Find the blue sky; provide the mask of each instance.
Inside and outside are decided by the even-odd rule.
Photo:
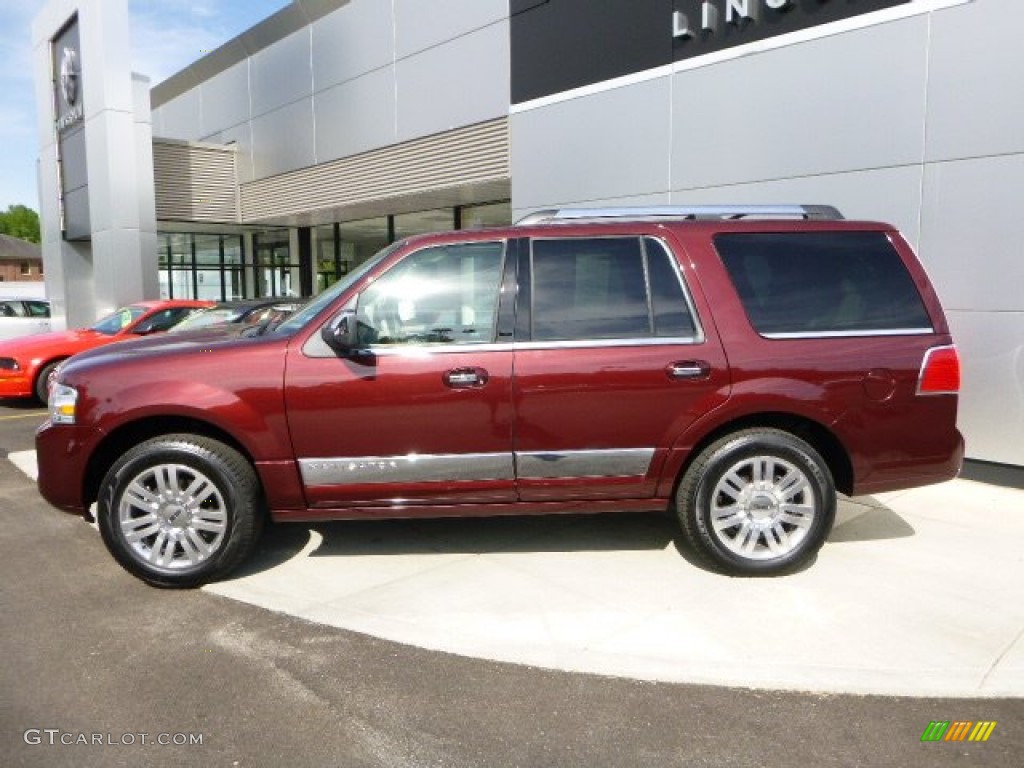
[[[128,0],[131,22],[132,62],[133,70],[149,76],[154,85],[201,57],[203,51],[217,47],[289,3],[285,0]],[[31,22],[46,0],[0,0],[0,168],[0,211],[15,203],[39,210],[36,176],[37,141],[35,131],[35,104],[31,55]]]

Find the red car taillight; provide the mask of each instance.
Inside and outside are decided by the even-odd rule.
[[[917,389],[917,393],[921,395],[944,394],[957,394],[960,389],[961,377],[959,356],[954,345],[938,347],[933,347],[926,352],[921,368]]]

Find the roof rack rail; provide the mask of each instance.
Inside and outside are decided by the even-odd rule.
[[[706,205],[682,207],[672,206],[545,209],[528,214],[516,222],[516,227],[544,223],[563,223],[587,219],[640,218],[668,218],[698,220],[735,220],[747,218],[796,218],[810,220],[840,220],[844,218],[837,208],[827,205]]]

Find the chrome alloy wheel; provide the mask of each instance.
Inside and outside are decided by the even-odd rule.
[[[132,479],[124,489],[118,503],[118,523],[121,535],[135,557],[154,568],[178,571],[189,570],[198,567],[216,553],[223,543],[228,524],[227,508],[221,491],[206,475],[184,464],[159,464],[147,468]]]
[[[769,560],[784,557],[799,547],[811,528],[819,511],[812,486],[804,472],[793,464],[776,456],[754,456],[735,463],[719,480],[712,493],[710,519],[714,535],[727,549],[743,558],[755,560]]]

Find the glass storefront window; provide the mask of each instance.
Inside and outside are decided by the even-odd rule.
[[[244,282],[241,278],[242,256],[242,239],[240,235],[227,234],[158,233],[160,297],[166,298],[204,299],[218,301],[245,297]]]
[[[276,229],[254,232],[251,237],[252,252],[248,254],[241,234],[159,232],[158,237],[160,295],[164,298],[197,298],[217,301],[268,296],[302,296],[304,285],[316,295],[363,263],[380,250],[396,240],[419,234],[453,230],[457,221],[465,229],[510,225],[511,207],[509,201],[438,209],[316,226],[310,232],[311,259],[293,251],[294,230]],[[301,236],[298,250],[303,248]]]
[[[389,223],[387,217],[374,218],[340,223],[337,227],[338,235],[338,248],[335,252],[333,225],[316,228],[315,236],[314,255],[317,267],[316,281],[314,289],[317,294],[364,262],[389,243]]]
[[[253,237],[256,260],[254,271],[255,279],[256,296],[301,296],[300,264],[296,261],[292,261],[291,255],[289,230],[273,230],[259,233]]]
[[[501,227],[511,225],[512,214],[510,200],[496,203],[470,206],[464,206],[461,210],[461,225],[463,229],[477,229],[491,227]]]
[[[413,213],[394,215],[394,229],[395,239],[399,240],[417,234],[448,231],[455,228],[454,208],[444,208]]]

